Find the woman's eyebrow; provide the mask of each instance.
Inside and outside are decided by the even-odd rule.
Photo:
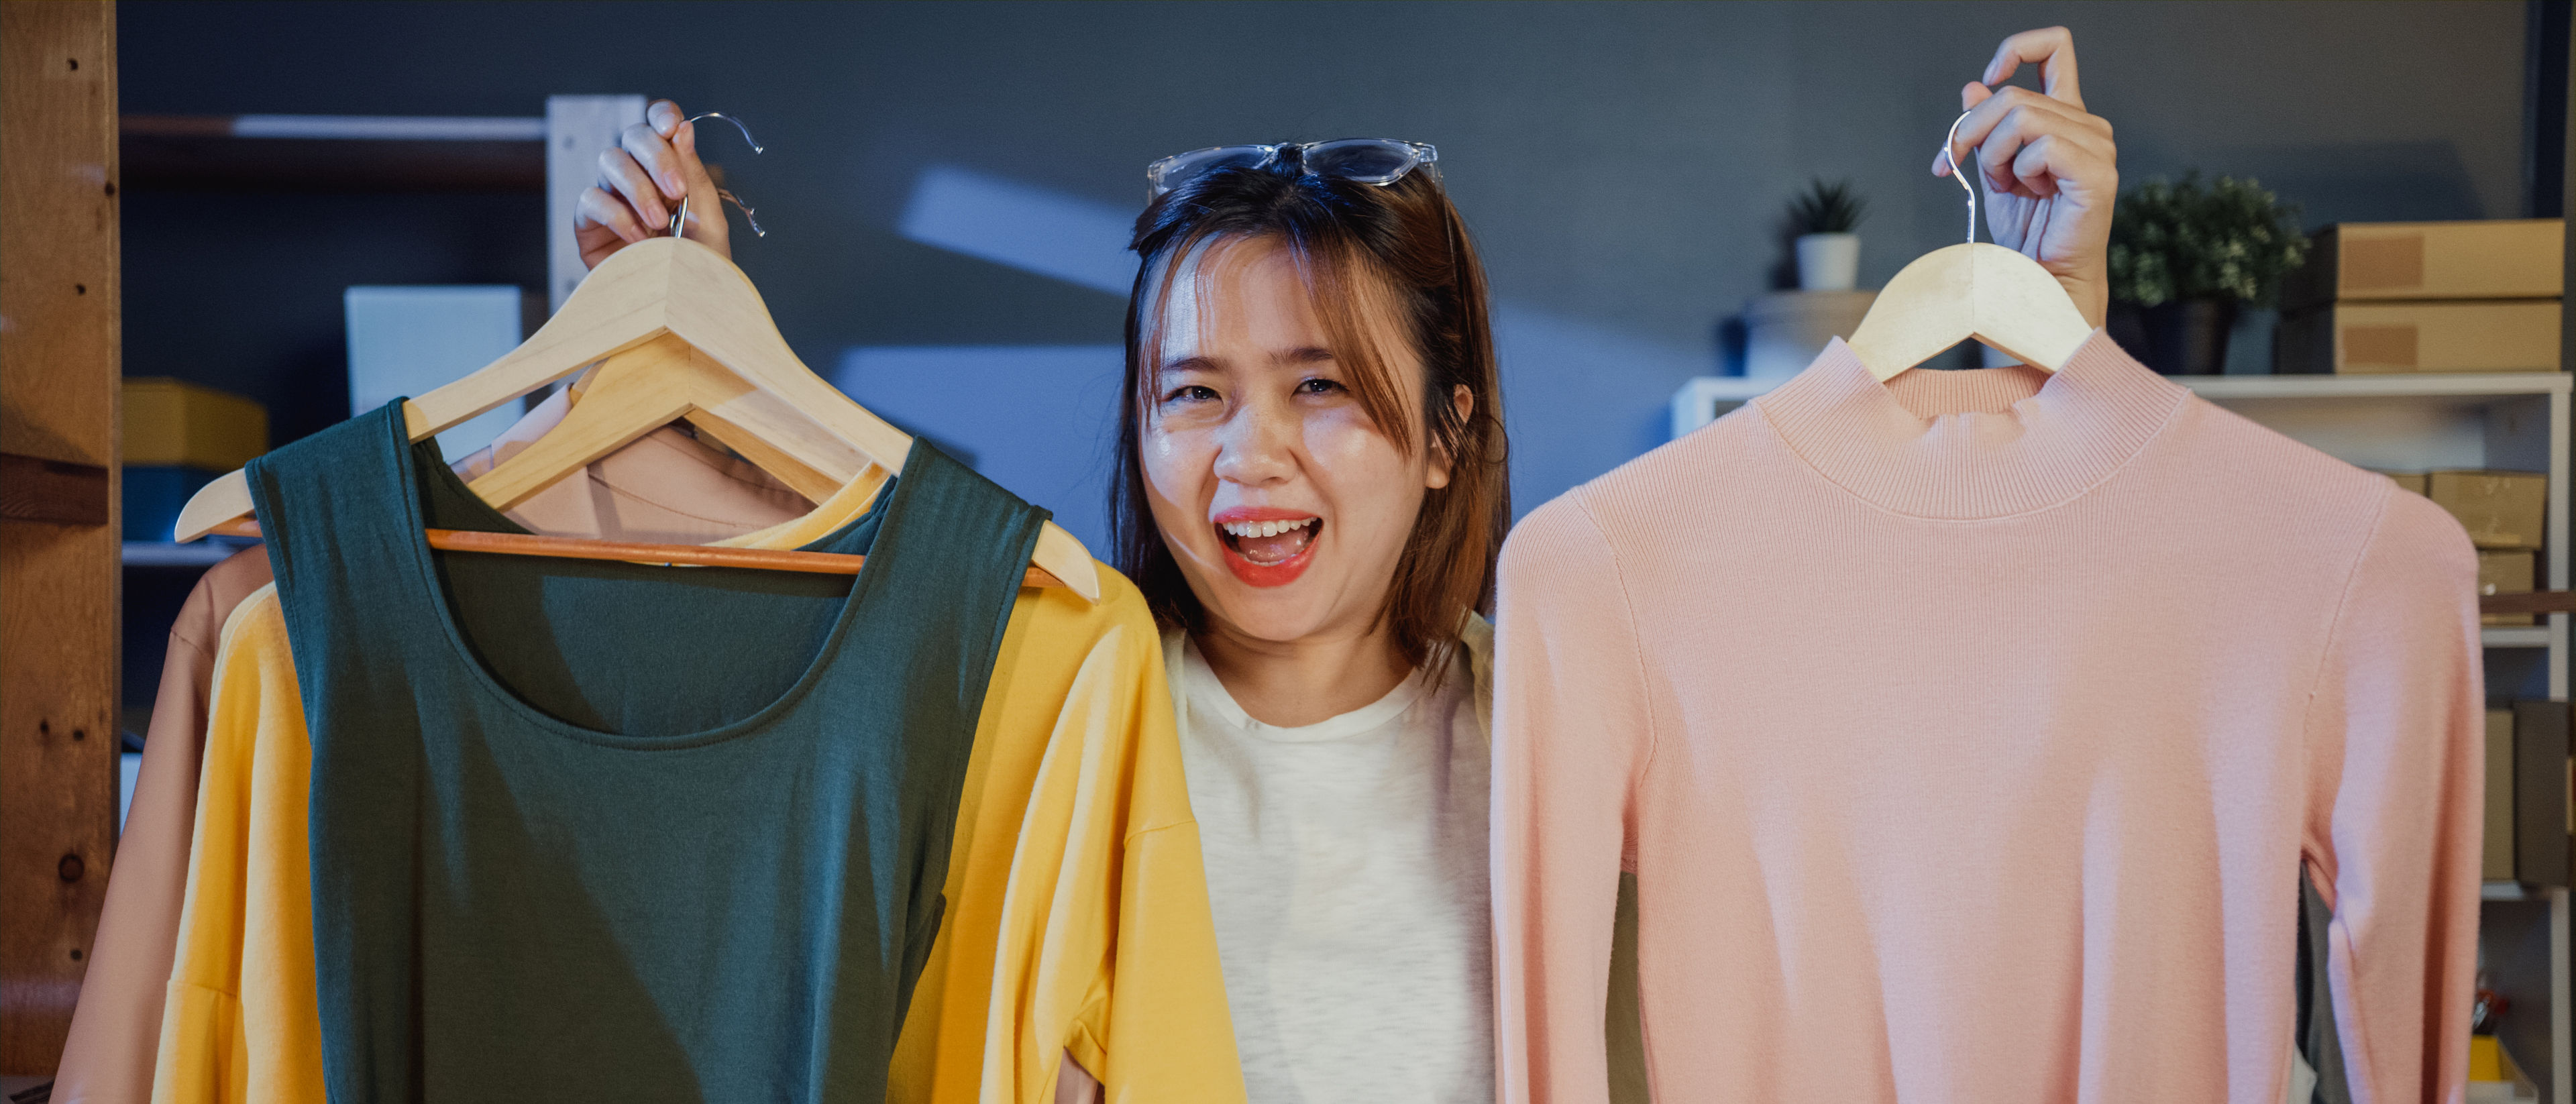
[[[1307,346],[1277,354],[1273,357],[1274,363],[1285,365],[1296,365],[1332,361],[1336,359],[1329,349],[1317,346]]]
[[[1164,362],[1157,368],[1157,374],[1167,374],[1200,371],[1213,372],[1219,370],[1217,364],[1211,359],[1203,355],[1194,355]]]

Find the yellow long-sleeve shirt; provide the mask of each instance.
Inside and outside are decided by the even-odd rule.
[[[1022,590],[1000,646],[969,761],[945,888],[949,909],[913,998],[890,1075],[890,1098],[904,1102],[1037,1104],[1053,1094],[1057,1065],[1068,1051],[1105,1084],[1107,1101],[1240,1101],[1244,1098],[1156,630],[1138,591],[1105,566],[1097,606],[1064,589]],[[189,884],[153,1086],[155,1104],[323,1103],[306,829],[311,750],[281,609],[273,589],[246,600],[227,625],[217,664]],[[851,488],[807,518],[725,544],[794,548],[848,521],[873,497],[873,486]]]

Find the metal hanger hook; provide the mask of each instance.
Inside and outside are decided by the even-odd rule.
[[[710,118],[722,119],[734,126],[755,155],[765,152],[765,147],[757,141],[744,123],[737,118],[723,113],[710,111],[684,118],[683,125]],[[755,210],[728,189],[719,188],[717,194],[721,200],[730,202],[743,213],[747,224],[757,237],[765,237],[765,230],[757,222]],[[683,196],[673,216],[669,229],[670,236],[681,237],[688,209],[688,198]]]
[[[720,112],[711,111],[685,118],[683,124],[692,124],[697,121],[712,118],[723,119],[734,126],[755,155],[763,153],[765,148],[756,140],[743,122],[737,118]]]
[[[1977,188],[1967,179],[1968,171],[1963,168],[1955,151],[1955,143],[1957,130],[1971,112],[1964,112],[1951,124],[1941,153],[1948,159],[1954,177],[1966,193],[1967,220],[1967,244],[1975,244],[1978,209]]]

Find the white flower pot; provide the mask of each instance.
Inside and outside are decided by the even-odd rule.
[[[1860,241],[1855,233],[1817,233],[1802,235],[1794,239],[1801,290],[1810,291],[1847,291],[1856,288]]]

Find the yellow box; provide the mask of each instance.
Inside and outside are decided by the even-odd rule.
[[[2547,475],[2535,473],[2465,470],[2427,472],[2427,495],[2455,516],[2478,547],[2490,549],[2537,549],[2543,544],[2547,499]]]
[[[2478,1083],[2510,1083],[2505,1071],[2500,1041],[2493,1035],[2472,1035],[2470,1039],[2470,1055],[2468,1081]]]
[[[237,468],[268,450],[268,419],[265,407],[247,398],[168,378],[126,378],[122,385],[122,464],[129,466],[180,466],[223,471]]]
[[[2481,596],[2528,593],[2533,590],[2536,574],[2536,552],[2528,550],[2481,550],[2478,554],[2478,591]],[[2502,626],[2531,625],[2539,622],[2536,614],[2484,614],[2481,624]]]
[[[2293,310],[2338,301],[2398,299],[2467,299],[2554,298],[2563,295],[2565,228],[2560,219],[2394,223],[2349,223],[2326,227],[2313,236],[2308,262],[2283,280],[2282,307]]]
[[[2284,314],[2278,327],[2276,372],[2378,374],[2384,373],[2554,371],[2559,368],[2561,308],[2558,299],[2539,300],[2340,302]]]

